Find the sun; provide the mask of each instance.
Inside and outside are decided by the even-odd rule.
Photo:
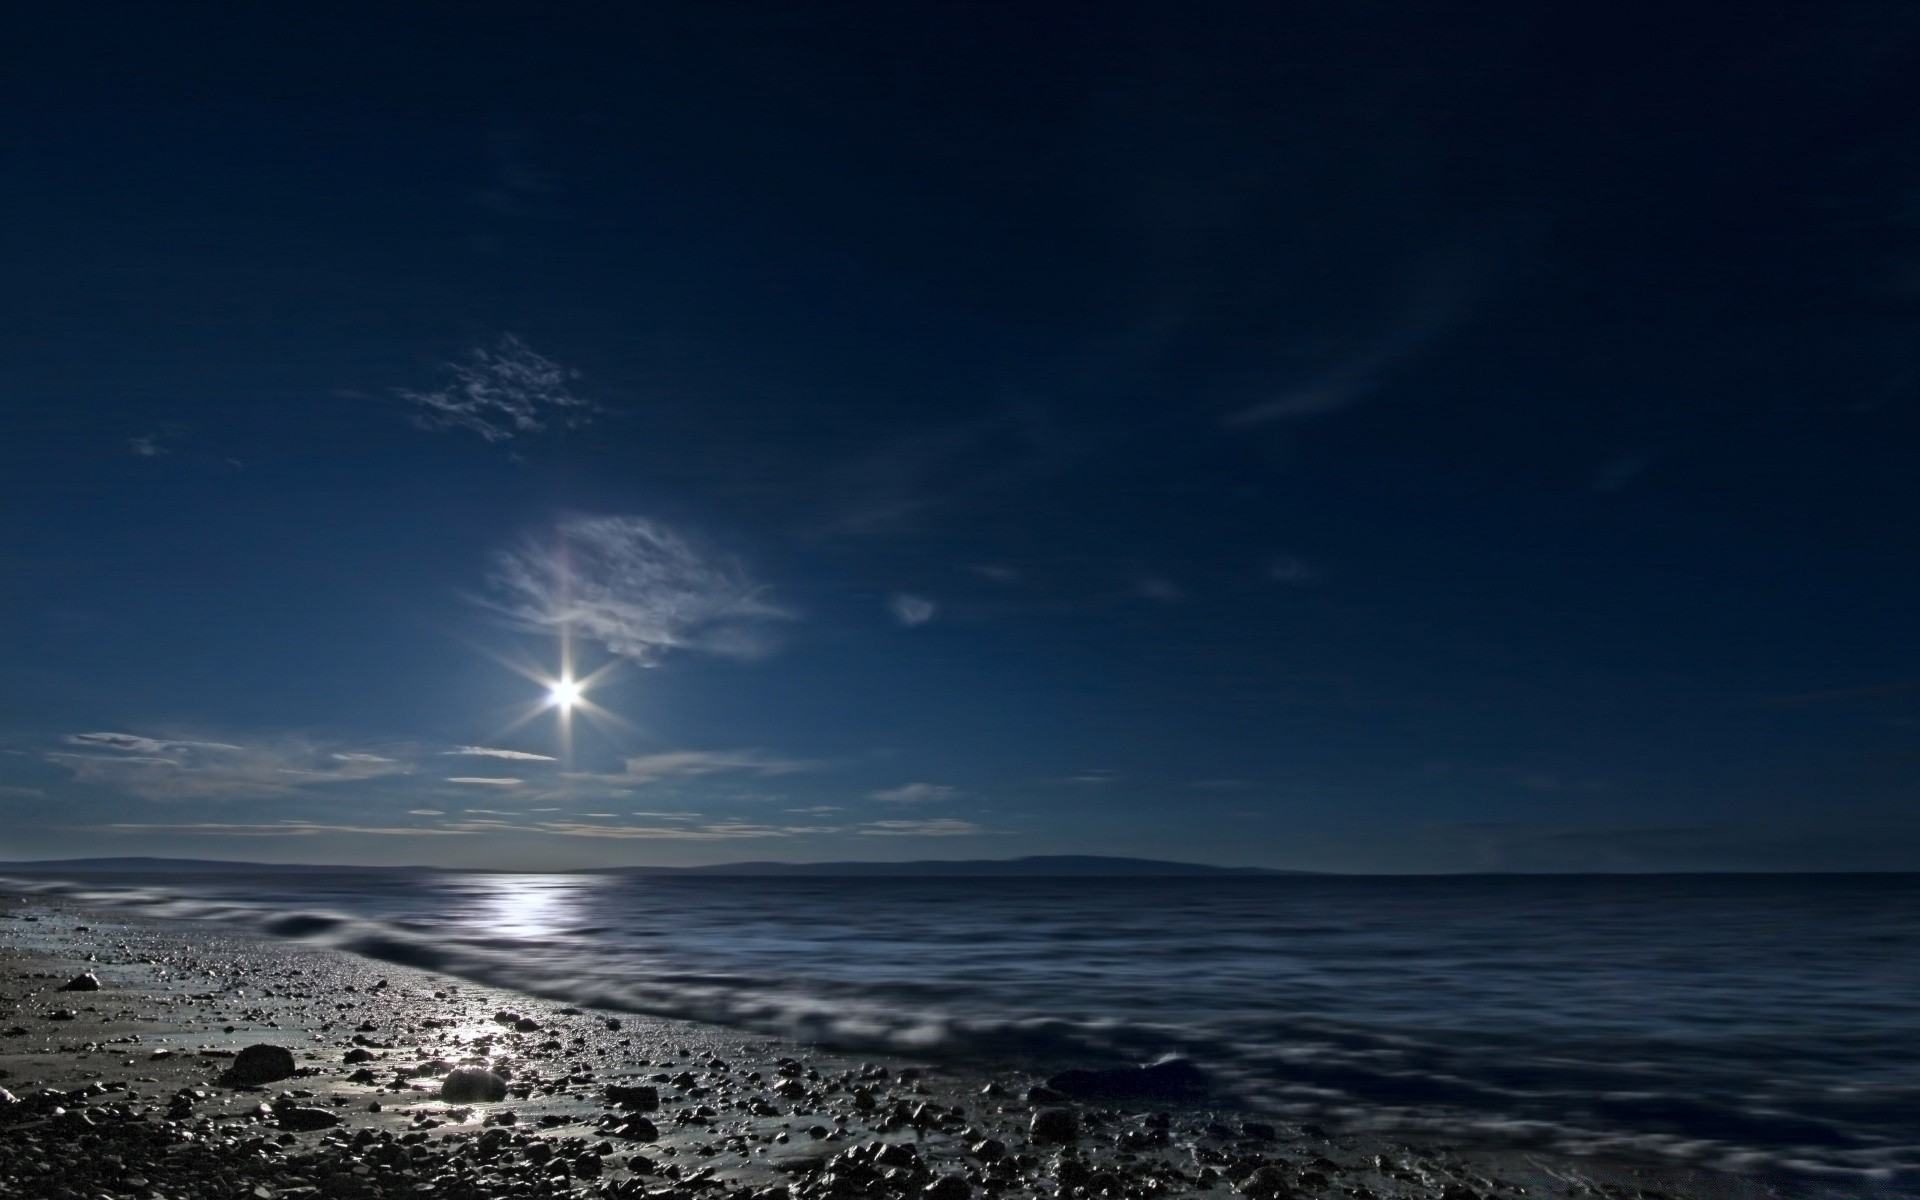
[[[549,700],[551,704],[563,710],[569,710],[582,700],[583,687],[580,683],[569,679],[563,679],[552,684],[549,691]]]

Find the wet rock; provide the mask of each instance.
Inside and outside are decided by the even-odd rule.
[[[442,1082],[439,1094],[440,1099],[452,1103],[500,1102],[507,1098],[507,1080],[489,1070],[477,1067],[464,1067],[450,1072]]]
[[[99,979],[91,972],[86,972],[73,978],[61,986],[58,990],[64,992],[88,992],[100,990],[102,985]]]
[[[220,1081],[230,1086],[256,1086],[292,1077],[298,1071],[292,1053],[286,1048],[269,1044],[254,1044],[241,1049],[235,1056],[228,1070]]]
[[[1055,1105],[1065,1102],[1068,1098],[1065,1094],[1043,1085],[1033,1085],[1026,1090],[1025,1101],[1030,1107],[1038,1107],[1048,1105]]]
[[[965,1179],[957,1175],[946,1175],[936,1179],[925,1187],[921,1193],[925,1200],[971,1200],[972,1187]]]
[[[970,1148],[970,1153],[975,1157],[986,1162],[998,1161],[1006,1156],[1007,1148],[1004,1142],[994,1138],[985,1138],[973,1144]]]
[[[307,1132],[336,1127],[341,1124],[341,1119],[334,1113],[325,1109],[299,1106],[292,1106],[278,1110],[276,1114],[279,1127],[285,1130],[300,1132]]]
[[[608,1131],[614,1135],[625,1139],[651,1142],[658,1139],[658,1128],[648,1119],[635,1115],[629,1115]]]
[[[1030,1135],[1034,1141],[1044,1143],[1063,1143],[1075,1140],[1079,1132],[1079,1121],[1075,1111],[1065,1108],[1046,1108],[1033,1113],[1030,1124]]]
[[[1237,1185],[1239,1193],[1254,1200],[1280,1200],[1293,1194],[1292,1185],[1284,1171],[1277,1167],[1269,1165],[1257,1168]]]
[[[1261,1122],[1245,1122],[1242,1126],[1242,1135],[1249,1139],[1261,1141],[1274,1141],[1278,1139],[1278,1131],[1276,1127],[1270,1124]]]
[[[1052,1076],[1046,1082],[1046,1087],[1068,1098],[1079,1100],[1113,1102],[1188,1100],[1204,1096],[1208,1090],[1208,1082],[1204,1074],[1188,1060],[1170,1059],[1143,1067],[1100,1070],[1073,1069]]]
[[[657,1109],[659,1105],[659,1094],[657,1088],[647,1085],[630,1085],[610,1084],[605,1087],[605,1095],[608,1103],[624,1108],[647,1110]]]

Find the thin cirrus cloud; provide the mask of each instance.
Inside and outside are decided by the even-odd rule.
[[[508,777],[474,776],[447,777],[446,782],[463,785],[509,788],[522,786],[526,781],[518,778]]]
[[[487,757],[517,761],[530,761],[553,762],[558,761],[555,757],[546,755],[510,749],[475,746],[461,746],[453,749],[441,752],[444,756],[460,756]]]
[[[920,836],[933,837],[978,835],[986,831],[976,823],[955,819],[931,819],[927,820],[885,820],[866,823],[858,827],[857,833],[867,836]]]
[[[820,765],[813,762],[767,755],[753,750],[715,751],[682,750],[655,753],[627,758],[622,774],[604,777],[631,783],[650,783],[674,778],[736,772],[765,776],[785,775],[813,769]]]
[[[315,787],[357,783],[411,773],[411,765],[382,755],[336,750],[296,736],[236,742],[160,738],[117,732],[67,734],[61,742],[70,749],[47,751],[43,758],[69,772],[76,783],[103,787],[138,798],[160,800],[285,798]]]
[[[489,577],[491,605],[519,627],[538,632],[566,632],[600,644],[610,653],[649,666],[671,651],[699,651],[743,659],[760,658],[773,649],[766,626],[793,616],[762,598],[762,591],[734,561],[706,555],[663,524],[638,516],[575,517],[562,523],[551,540],[532,541],[497,555]]]
[[[431,430],[467,430],[490,442],[500,442],[557,428],[584,426],[603,411],[598,405],[574,394],[569,386],[581,374],[539,354],[510,332],[491,345],[472,348],[465,362],[444,364],[449,381],[434,391],[394,390],[394,394],[414,407],[415,424]]]
[[[913,782],[895,788],[879,790],[869,793],[870,799],[899,804],[918,804],[950,800],[960,795],[959,789],[951,786],[920,782]]]
[[[932,620],[937,610],[936,602],[917,595],[902,593],[890,597],[889,609],[900,625],[911,628],[923,625]]]

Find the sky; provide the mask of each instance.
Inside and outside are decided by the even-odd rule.
[[[809,3],[670,0],[622,6],[46,6],[16,16],[0,111],[0,262],[0,859],[122,854],[504,868],[1091,853],[1360,872],[1920,869],[1920,469],[1919,12],[1901,3],[1577,7],[1514,3]],[[561,676],[584,682],[580,705],[549,703]]]

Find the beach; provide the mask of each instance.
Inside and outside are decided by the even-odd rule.
[[[1175,1068],[1063,1068],[1063,1064],[846,1054],[719,1026],[577,1007],[421,970],[230,929],[92,910],[68,900],[14,897],[0,920],[0,1073],[0,1193],[32,1197],[471,1197],[553,1195],[754,1198],[929,1196],[1138,1197],[1192,1195],[1404,1197],[1869,1195],[1876,1187],[1858,1180],[1772,1179],[1562,1156],[1494,1145],[1420,1143],[1264,1119]],[[493,1069],[508,1091],[498,1102],[443,1100],[444,1079],[462,1067]],[[236,1080],[237,1054],[259,1044],[290,1051],[290,1076],[258,1082]],[[90,975],[98,990],[62,990]]]

